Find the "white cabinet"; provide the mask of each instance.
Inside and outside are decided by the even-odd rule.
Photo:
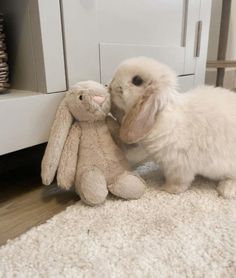
[[[0,9],[4,14],[6,22],[6,35],[9,54],[11,81],[11,86],[15,89],[46,93],[58,92],[66,90],[66,75],[64,61],[63,36],[61,23],[60,0],[0,0]]]
[[[196,75],[197,58],[196,47],[200,42],[201,37],[196,35],[200,32],[199,28],[204,25],[203,32],[208,33],[211,1],[207,0],[138,0],[128,0],[124,1],[110,0],[62,0],[62,8],[64,31],[65,50],[67,63],[67,72],[69,84],[72,84],[81,79],[94,79],[103,83],[107,83],[110,79],[115,69],[120,62],[128,57],[141,56],[149,56],[167,64],[175,70],[179,76]],[[182,84],[193,84],[188,80],[194,80],[193,76],[189,76],[189,79],[185,78],[179,82]],[[201,19],[201,7],[206,11],[205,17]],[[202,70],[205,71],[205,65],[203,64]]]
[[[0,11],[4,13],[5,19],[5,30],[9,55],[11,92],[8,94],[0,95],[0,155],[42,143],[47,141],[51,125],[58,105],[64,95],[63,91],[67,90],[64,56],[63,37],[61,15],[60,0],[0,0]]]
[[[211,0],[49,0],[0,0],[0,10],[5,14],[6,22],[6,31],[10,61],[11,82],[14,93],[0,97],[0,155],[47,141],[50,128],[58,104],[69,86],[81,80],[91,79],[107,84],[119,63],[126,58],[137,56],[149,56],[167,64],[177,72],[181,90],[186,90],[204,82],[207,47],[211,4]]]

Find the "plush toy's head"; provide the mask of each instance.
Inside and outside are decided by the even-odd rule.
[[[81,122],[82,121],[94,121],[103,120],[110,111],[110,96],[107,90],[107,88],[99,83],[92,81],[82,81],[72,86],[67,94],[65,99],[65,103],[71,113],[74,117],[76,119]]]

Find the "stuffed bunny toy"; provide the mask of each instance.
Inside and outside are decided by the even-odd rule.
[[[144,192],[145,185],[142,179],[131,172],[128,162],[123,152],[115,143],[108,128],[108,124],[112,129],[113,119],[108,115],[110,110],[110,96],[105,86],[93,81],[86,81],[78,83],[69,90],[60,105],[57,112],[51,131],[48,144],[42,161],[41,174],[43,183],[47,185],[51,184],[57,171],[57,182],[59,187],[67,190],[73,186],[84,202],[90,205],[95,205],[100,204],[105,201],[109,190],[112,194],[125,199],[136,199],[141,197]]]
[[[109,87],[112,98],[112,102],[124,112],[120,132],[120,137],[126,144],[140,143],[145,148],[162,169],[165,177],[165,184],[162,189],[172,193],[179,193],[185,191],[190,185],[196,175],[200,175],[218,181],[217,191],[225,198],[236,198],[236,94],[226,89],[203,86],[185,93],[180,93],[176,91],[177,80],[176,75],[169,67],[149,58],[143,57],[127,59],[119,66]]]

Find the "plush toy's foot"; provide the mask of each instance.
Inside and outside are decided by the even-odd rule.
[[[87,204],[92,206],[100,204],[104,202],[108,194],[107,185],[105,178],[103,174],[98,168],[95,167],[88,170],[82,174],[79,181],[76,181],[76,190],[80,196],[83,202]]]
[[[227,199],[231,199],[236,198],[236,181],[228,179],[229,180],[226,180],[219,182],[217,189],[217,190],[221,196]]]
[[[129,172],[124,172],[124,173],[117,177],[114,183],[109,185],[108,186],[109,191],[113,194],[119,197],[126,199],[137,199],[141,197],[144,193],[145,189],[145,182],[139,177]]]

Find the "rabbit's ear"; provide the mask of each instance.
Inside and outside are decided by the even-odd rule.
[[[65,142],[71,126],[73,121],[73,118],[67,107],[65,99],[64,99],[59,106],[52,126],[48,142],[41,166],[41,175],[43,184],[48,185],[53,181],[55,174],[57,170],[60,158],[63,148]]]
[[[159,108],[159,102],[157,98],[157,92],[155,88],[149,87],[144,94],[125,116],[122,123],[120,131],[120,136],[123,141],[128,144],[136,143],[145,137],[152,128],[156,120],[156,118]]]
[[[115,116],[115,118],[118,122],[120,124],[122,123],[122,119],[123,119],[125,113],[124,112],[121,108],[119,108],[112,100],[111,105],[111,113],[114,118]]]

